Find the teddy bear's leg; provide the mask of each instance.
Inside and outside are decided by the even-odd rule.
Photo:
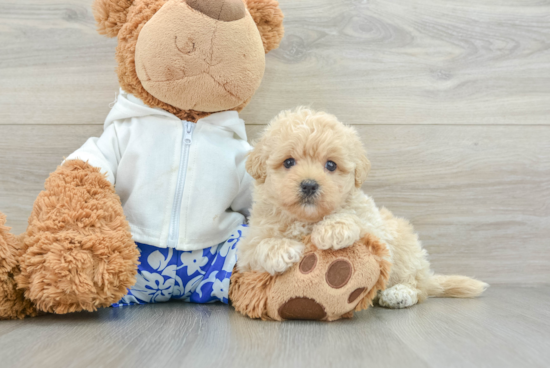
[[[235,310],[251,318],[260,318],[264,320],[272,320],[268,315],[267,304],[268,297],[272,287],[275,278],[267,273],[263,272],[250,272],[240,273],[235,266],[231,276],[229,294],[229,299]]]
[[[19,272],[19,261],[22,251],[21,252],[22,245],[18,238],[17,238],[8,231],[11,229],[5,226],[6,217],[0,212],[0,320],[9,319],[20,319],[26,316],[35,316],[37,313],[36,309],[32,303],[24,297],[24,292],[17,288],[15,277]]]
[[[118,301],[135,282],[136,266],[139,253],[133,240],[118,197],[115,193],[113,186],[98,169],[80,160],[72,160],[66,162],[50,175],[45,184],[45,190],[41,192],[35,202],[26,233],[22,235],[23,245],[21,261],[21,273],[15,278],[19,288],[25,289],[25,296],[34,303],[39,310],[55,313],[65,313],[83,310],[92,311],[100,307],[108,306]]]

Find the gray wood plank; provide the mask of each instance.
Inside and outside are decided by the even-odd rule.
[[[60,366],[75,367],[127,367],[132,366],[163,367],[183,366],[200,367],[302,367],[307,366],[330,367],[384,367],[396,366],[419,367],[515,367],[528,365],[532,367],[546,367],[550,354],[546,348],[550,342],[550,331],[531,319],[525,317],[521,302],[531,305],[546,303],[550,287],[541,287],[527,290],[522,288],[496,287],[488,290],[486,296],[475,300],[431,299],[423,304],[404,310],[389,310],[376,307],[356,314],[355,319],[330,323],[295,321],[281,323],[250,320],[238,314],[230,307],[222,305],[199,305],[174,302],[154,305],[103,309],[98,312],[43,316],[22,321],[1,321],[0,326],[0,359],[5,367],[56,367]]]
[[[550,284],[550,254],[547,249],[550,230],[550,127],[542,126],[357,126],[368,150],[372,165],[371,173],[363,189],[372,196],[380,206],[385,205],[398,216],[409,218],[415,226],[437,272],[449,274],[455,273],[478,277],[490,283],[523,284]],[[102,127],[90,125],[72,126],[36,126],[0,125],[0,210],[7,214],[8,222],[16,234],[24,231],[35,197],[43,187],[44,180],[68,154],[81,145],[88,137],[101,134]],[[253,140],[262,130],[264,126],[248,126],[249,137]]]
[[[497,288],[487,292],[481,303],[474,300],[440,299],[437,306],[430,299],[424,308],[412,308],[409,315],[394,315],[390,313],[382,313],[382,318],[390,330],[394,331],[407,345],[432,366],[447,367],[516,366],[547,366],[549,352],[540,350],[549,339],[548,322],[541,324],[535,311],[531,310],[527,316],[523,310],[525,303],[548,304],[545,295],[547,288],[535,289],[537,293],[531,293],[519,288]]]
[[[429,0],[367,1],[359,0],[280,0],[285,15],[286,36],[279,49],[268,55],[265,78],[257,94],[242,115],[253,124],[264,124],[279,111],[303,104],[331,111],[352,124],[548,124],[550,109],[550,2],[535,0],[509,0],[489,3],[471,0],[459,0],[440,2]],[[0,124],[101,124],[117,89],[114,55],[116,41],[96,35],[90,0],[2,0],[0,9]]]

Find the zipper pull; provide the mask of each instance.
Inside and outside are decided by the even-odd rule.
[[[192,135],[194,128],[194,124],[190,122],[187,122],[185,127],[184,138],[184,143],[188,145],[190,145],[192,142]]]

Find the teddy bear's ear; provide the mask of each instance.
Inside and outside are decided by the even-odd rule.
[[[93,13],[97,23],[97,30],[99,34],[105,35],[108,37],[116,37],[122,27],[126,22],[127,15],[129,7],[133,4],[133,0],[95,0],[93,7]]]
[[[355,187],[360,188],[366,179],[371,166],[370,162],[367,158],[365,153],[362,148],[356,164],[355,175]]]
[[[277,0],[245,0],[248,9],[259,30],[263,42],[264,48],[266,53],[278,47],[284,34],[283,21],[284,17]]]
[[[265,152],[264,146],[263,139],[256,143],[253,150],[249,154],[248,158],[246,162],[246,170],[254,179],[260,183],[264,183],[267,175],[266,161],[267,159]]]

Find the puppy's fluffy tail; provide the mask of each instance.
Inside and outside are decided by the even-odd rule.
[[[486,283],[476,279],[464,276],[456,275],[436,275],[431,276],[428,292],[428,297],[443,297],[466,298],[473,298],[479,296],[490,286]]]

